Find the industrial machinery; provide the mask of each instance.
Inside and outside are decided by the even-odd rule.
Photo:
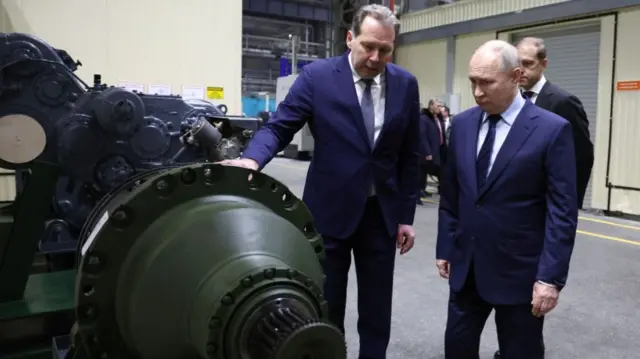
[[[189,103],[177,96],[145,95],[102,84],[98,74],[90,87],[73,74],[78,65],[65,51],[55,49],[38,38],[16,34],[0,34],[0,166],[20,172],[22,183],[15,201],[0,209],[0,359],[84,359],[103,358],[132,359],[302,359],[346,359],[345,342],[339,329],[325,322],[327,306],[323,297],[322,244],[307,207],[281,183],[265,174],[214,163],[237,155],[258,125],[242,119],[230,119],[215,107],[202,103]],[[55,243],[73,257],[68,264],[49,265],[60,257],[51,254]],[[33,265],[36,256],[47,264],[43,270]]]

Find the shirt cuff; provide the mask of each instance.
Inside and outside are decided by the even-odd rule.
[[[538,280],[537,279],[537,283],[541,284],[548,287],[557,288],[557,286],[553,284],[548,283]]]

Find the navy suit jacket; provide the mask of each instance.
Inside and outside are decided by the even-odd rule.
[[[422,113],[420,117],[421,131],[421,153],[426,156],[431,155],[432,157],[431,163],[438,166],[441,164],[440,147],[440,132],[437,125],[436,120],[426,114]]]
[[[483,112],[478,106],[457,115],[452,125],[448,160],[443,181],[439,211],[437,250],[436,257],[450,261],[450,286],[453,291],[460,291],[464,286],[469,270],[474,270],[476,285],[482,298],[495,305],[513,305],[531,303],[533,283],[537,280],[563,287],[566,282],[575,238],[578,212],[575,157],[571,125],[563,118],[526,101],[498,154],[484,186],[478,191],[476,181],[476,159],[478,134]]]
[[[371,187],[374,183],[390,236],[396,234],[398,224],[413,224],[418,193],[419,153],[419,93],[417,79],[405,70],[393,64],[387,64],[385,71],[386,96],[384,124],[374,146],[369,143],[347,55],[317,61],[305,66],[269,121],[256,134],[244,152],[242,157],[254,159],[262,168],[291,141],[295,133],[308,123],[315,140],[314,154],[308,170],[303,198],[315,219],[317,229],[321,234],[337,238],[345,238],[354,233],[362,217]]]

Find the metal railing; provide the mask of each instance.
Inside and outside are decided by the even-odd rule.
[[[274,58],[279,57],[291,58],[291,41],[287,38],[278,38],[265,36],[249,35],[245,34],[243,37],[243,54],[248,55],[252,55],[262,57],[270,57]],[[300,41],[298,47],[297,55],[300,60],[310,60],[327,57],[327,49],[326,44],[304,41]]]

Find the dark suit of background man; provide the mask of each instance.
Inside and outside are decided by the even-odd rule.
[[[499,40],[492,40],[479,47],[470,61],[469,76],[477,106],[457,115],[452,125],[449,158],[446,166],[440,201],[436,261],[441,276],[449,279],[450,293],[445,341],[445,358],[450,359],[477,359],[481,332],[490,313],[494,308],[500,351],[505,359],[540,359],[545,355],[540,345],[544,316],[556,306],[560,289],[565,285],[576,232],[577,214],[577,199],[575,161],[571,125],[566,120],[527,101],[520,94],[518,86],[521,72],[517,51],[514,46]]]
[[[433,151],[431,143],[438,140],[430,138],[430,132],[428,128],[430,124],[431,120],[424,114],[424,110],[422,110],[420,116],[420,172],[418,184],[420,189],[420,195],[417,201],[418,205],[423,205],[424,203],[420,197],[426,197],[429,195],[426,190],[428,173],[429,173],[429,167],[433,161],[439,161],[439,155]]]
[[[548,63],[546,47],[542,38],[523,38],[516,46],[522,63],[523,73],[521,84],[525,96],[538,106],[555,113],[564,118],[571,123],[576,157],[576,165],[579,207],[582,208],[586,190],[590,177],[594,160],[594,147],[590,139],[589,122],[581,101],[575,96],[563,90],[546,79],[543,73]]]
[[[315,139],[314,156],[309,167],[303,198],[315,218],[317,230],[323,235],[326,253],[324,267],[326,275],[325,295],[328,302],[330,320],[343,329],[348,276],[353,250],[358,286],[358,331],[360,335],[360,359],[385,359],[390,335],[394,266],[397,246],[403,255],[412,248],[415,235],[412,227],[418,192],[419,152],[419,92],[416,78],[398,66],[387,62],[394,48],[396,18],[387,7],[368,4],[355,13],[353,27],[347,34],[348,53],[342,56],[314,62],[303,69],[284,100],[268,122],[258,131],[241,158],[226,163],[260,170],[290,142],[295,133],[308,123]]]
[[[575,149],[578,199],[579,208],[583,207],[584,198],[590,177],[594,160],[594,148],[590,138],[588,118],[581,102],[577,97],[563,90],[546,79],[543,73],[548,64],[547,51],[543,40],[539,38],[527,37],[519,41],[516,46],[522,63],[523,75],[520,83],[524,96],[540,107],[560,115],[571,123]],[[494,359],[501,359],[499,350],[495,355]]]
[[[426,184],[427,176],[431,175],[437,178],[439,183],[438,187],[439,189],[442,169],[446,161],[446,140],[445,123],[442,116],[442,103],[437,99],[433,98],[428,101],[427,108],[421,110],[422,119],[426,121],[420,123],[423,125],[421,136],[424,144],[429,146],[431,159],[424,162],[423,171],[424,183],[421,187],[424,197],[432,195],[426,191]]]

